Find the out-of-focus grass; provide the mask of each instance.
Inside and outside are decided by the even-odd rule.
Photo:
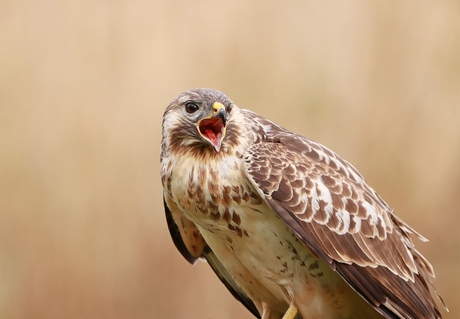
[[[235,301],[204,263],[190,267],[172,245],[164,220],[158,166],[161,117],[165,107],[179,92],[192,87],[214,87],[227,93],[238,105],[258,112],[295,131],[326,144],[353,163],[402,218],[432,240],[428,244],[417,243],[417,248],[429,258],[437,271],[436,285],[452,311],[445,318],[460,317],[457,294],[460,283],[460,237],[458,230],[460,196],[460,9],[455,1],[387,3],[354,2],[342,3],[240,1],[224,3],[205,1],[90,1],[66,2],[46,1],[3,1],[0,7],[0,200],[0,314],[1,318],[252,318],[247,311]]]

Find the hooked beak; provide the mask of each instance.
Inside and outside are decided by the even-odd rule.
[[[213,105],[213,115],[206,117],[202,119],[198,122],[197,127],[198,131],[202,137],[212,145],[217,153],[219,154],[223,138],[225,137],[226,131],[227,113],[223,104],[219,102],[215,102]]]

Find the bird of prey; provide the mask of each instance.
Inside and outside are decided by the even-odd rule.
[[[349,163],[325,146],[290,131],[248,110],[240,109],[224,93],[211,89],[193,89],[180,94],[166,109],[162,122],[161,171],[166,219],[174,244],[186,260],[193,264],[199,259],[205,259],[233,295],[257,318],[270,319],[306,319],[443,318],[430,292],[434,288],[430,278],[435,276],[432,266],[415,248],[410,235],[426,240],[398,217],[382,198],[367,184],[360,173]]]

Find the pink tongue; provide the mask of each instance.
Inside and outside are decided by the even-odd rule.
[[[205,133],[205,134],[214,145],[217,145],[218,144],[218,140],[215,134],[212,130],[206,129],[204,133]]]

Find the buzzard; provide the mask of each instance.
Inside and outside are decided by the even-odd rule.
[[[397,216],[387,204],[365,181],[362,176],[352,165],[324,146],[281,127],[251,111],[238,108],[224,93],[211,89],[193,89],[180,94],[166,109],[162,122],[161,171],[166,219],[174,244],[186,260],[193,264],[199,259],[205,259],[232,294],[257,318],[270,319],[280,318],[329,319],[349,318],[360,319],[387,318],[443,318],[430,292],[434,272],[430,263],[415,248],[410,235],[426,240]]]

